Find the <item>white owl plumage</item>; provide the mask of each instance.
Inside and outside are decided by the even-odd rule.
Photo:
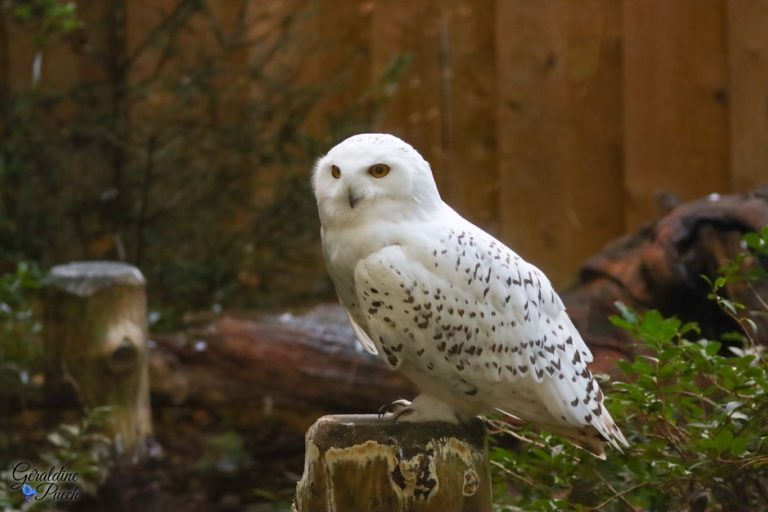
[[[602,403],[603,394],[587,366],[593,358],[545,275],[495,238],[467,221],[441,200],[429,164],[407,143],[389,134],[360,134],[344,140],[319,159],[313,172],[313,183],[319,211],[323,249],[329,273],[360,342],[393,369],[399,370],[417,385],[421,392],[412,403],[401,401],[395,417],[405,421],[458,421],[496,409],[565,437],[598,456],[604,457],[604,441],[618,448],[627,442]]]

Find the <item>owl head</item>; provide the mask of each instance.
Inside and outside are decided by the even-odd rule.
[[[398,220],[426,216],[441,203],[440,197],[429,165],[413,147],[395,136],[387,134],[360,134],[348,138],[334,147],[316,163],[312,179],[322,225],[372,220],[378,217],[389,220]]]

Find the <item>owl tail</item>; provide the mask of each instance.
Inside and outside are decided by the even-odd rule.
[[[527,421],[540,430],[555,434],[565,439],[579,448],[602,460],[606,459],[605,445],[607,441],[621,452],[621,448],[617,442],[609,441],[598,429],[591,425],[586,425],[578,427],[561,423],[555,423],[550,419],[544,417],[544,415],[533,415],[528,414],[521,421]],[[517,415],[511,414],[501,409],[496,409],[500,412],[517,420],[522,419]],[[615,439],[625,446],[629,446],[619,431],[617,434],[622,437]]]
[[[555,434],[564,438],[576,446],[588,452],[597,458],[602,460],[606,460],[605,444],[606,444],[604,436],[595,428],[591,426],[586,426],[582,428],[577,428],[560,425],[540,425],[542,429]]]

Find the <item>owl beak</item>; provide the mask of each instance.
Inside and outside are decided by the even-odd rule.
[[[353,188],[349,188],[348,191],[348,201],[350,206],[353,210],[357,203],[358,204],[361,199],[361,197],[357,196],[352,189]]]

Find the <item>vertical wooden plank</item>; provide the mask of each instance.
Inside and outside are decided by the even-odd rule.
[[[297,33],[305,47],[305,55],[300,63],[295,63],[302,70],[296,82],[306,85],[307,89],[320,86],[320,99],[304,124],[310,134],[320,136],[332,132],[327,144],[339,142],[340,138],[359,132],[367,127],[368,115],[365,105],[361,103],[371,82],[371,63],[370,38],[373,2],[361,0],[338,0],[333,2],[317,2],[313,4],[298,2],[299,9],[307,9],[307,22],[303,24],[301,33]]]
[[[768,184],[768,0],[727,0],[728,65],[731,159],[731,183],[736,192],[756,188]]]
[[[599,0],[573,1],[563,0],[560,4],[558,23],[564,32],[566,81],[568,103],[564,121],[567,127],[567,159],[560,170],[566,194],[566,232],[559,235],[568,237],[568,252],[563,271],[565,282],[570,283],[585,260],[610,241],[624,233],[624,211],[621,80],[622,66],[621,35],[621,4],[613,0]]]
[[[372,52],[374,76],[378,75],[394,57],[409,56],[410,63],[382,118],[379,128],[402,136],[414,145],[431,163],[443,198],[461,213],[484,228],[494,231],[498,230],[495,113],[495,77],[494,0],[453,0],[442,2],[432,0],[425,2],[398,3],[396,8],[383,1],[376,4],[372,34]]]
[[[450,173],[449,201],[462,215],[494,234],[499,234],[499,185],[497,161],[497,137],[496,124],[497,102],[496,94],[497,80],[496,69],[495,0],[454,0],[443,4],[445,10],[441,21],[442,81],[451,87],[442,87],[443,101],[442,117],[444,134],[442,139],[450,143],[443,148],[447,153],[444,170]]]
[[[431,164],[440,188],[445,192],[446,177],[442,170],[442,150],[441,146],[442,124],[440,117],[441,98],[440,94],[441,84],[439,63],[441,10],[439,1],[433,0],[394,3],[384,0],[375,3],[371,35],[371,56],[373,76],[380,76],[394,58],[408,57],[409,63],[378,124],[379,129],[402,137],[414,146]]]
[[[561,270],[567,258],[565,189],[561,185],[561,170],[566,151],[564,136],[567,131],[563,125],[561,116],[566,104],[562,86],[563,60],[555,39],[557,32],[554,21],[557,2],[502,2],[498,3],[497,48],[499,83],[499,147],[502,210],[501,215],[503,239],[525,258],[537,265],[556,281],[565,279]]]
[[[621,231],[621,169],[619,92],[620,88],[620,53],[618,49],[620,5],[609,0],[587,0],[576,2],[549,0],[545,2],[497,2],[497,45],[499,112],[498,124],[503,238],[524,257],[541,267],[557,285],[563,285],[571,280],[583,259]]]
[[[723,0],[647,0],[624,2],[624,38],[625,64],[624,82],[626,186],[628,192],[627,229],[631,230],[656,216],[655,198],[660,191],[670,192],[685,200],[713,192],[729,191],[729,166],[725,47],[725,4]]]

